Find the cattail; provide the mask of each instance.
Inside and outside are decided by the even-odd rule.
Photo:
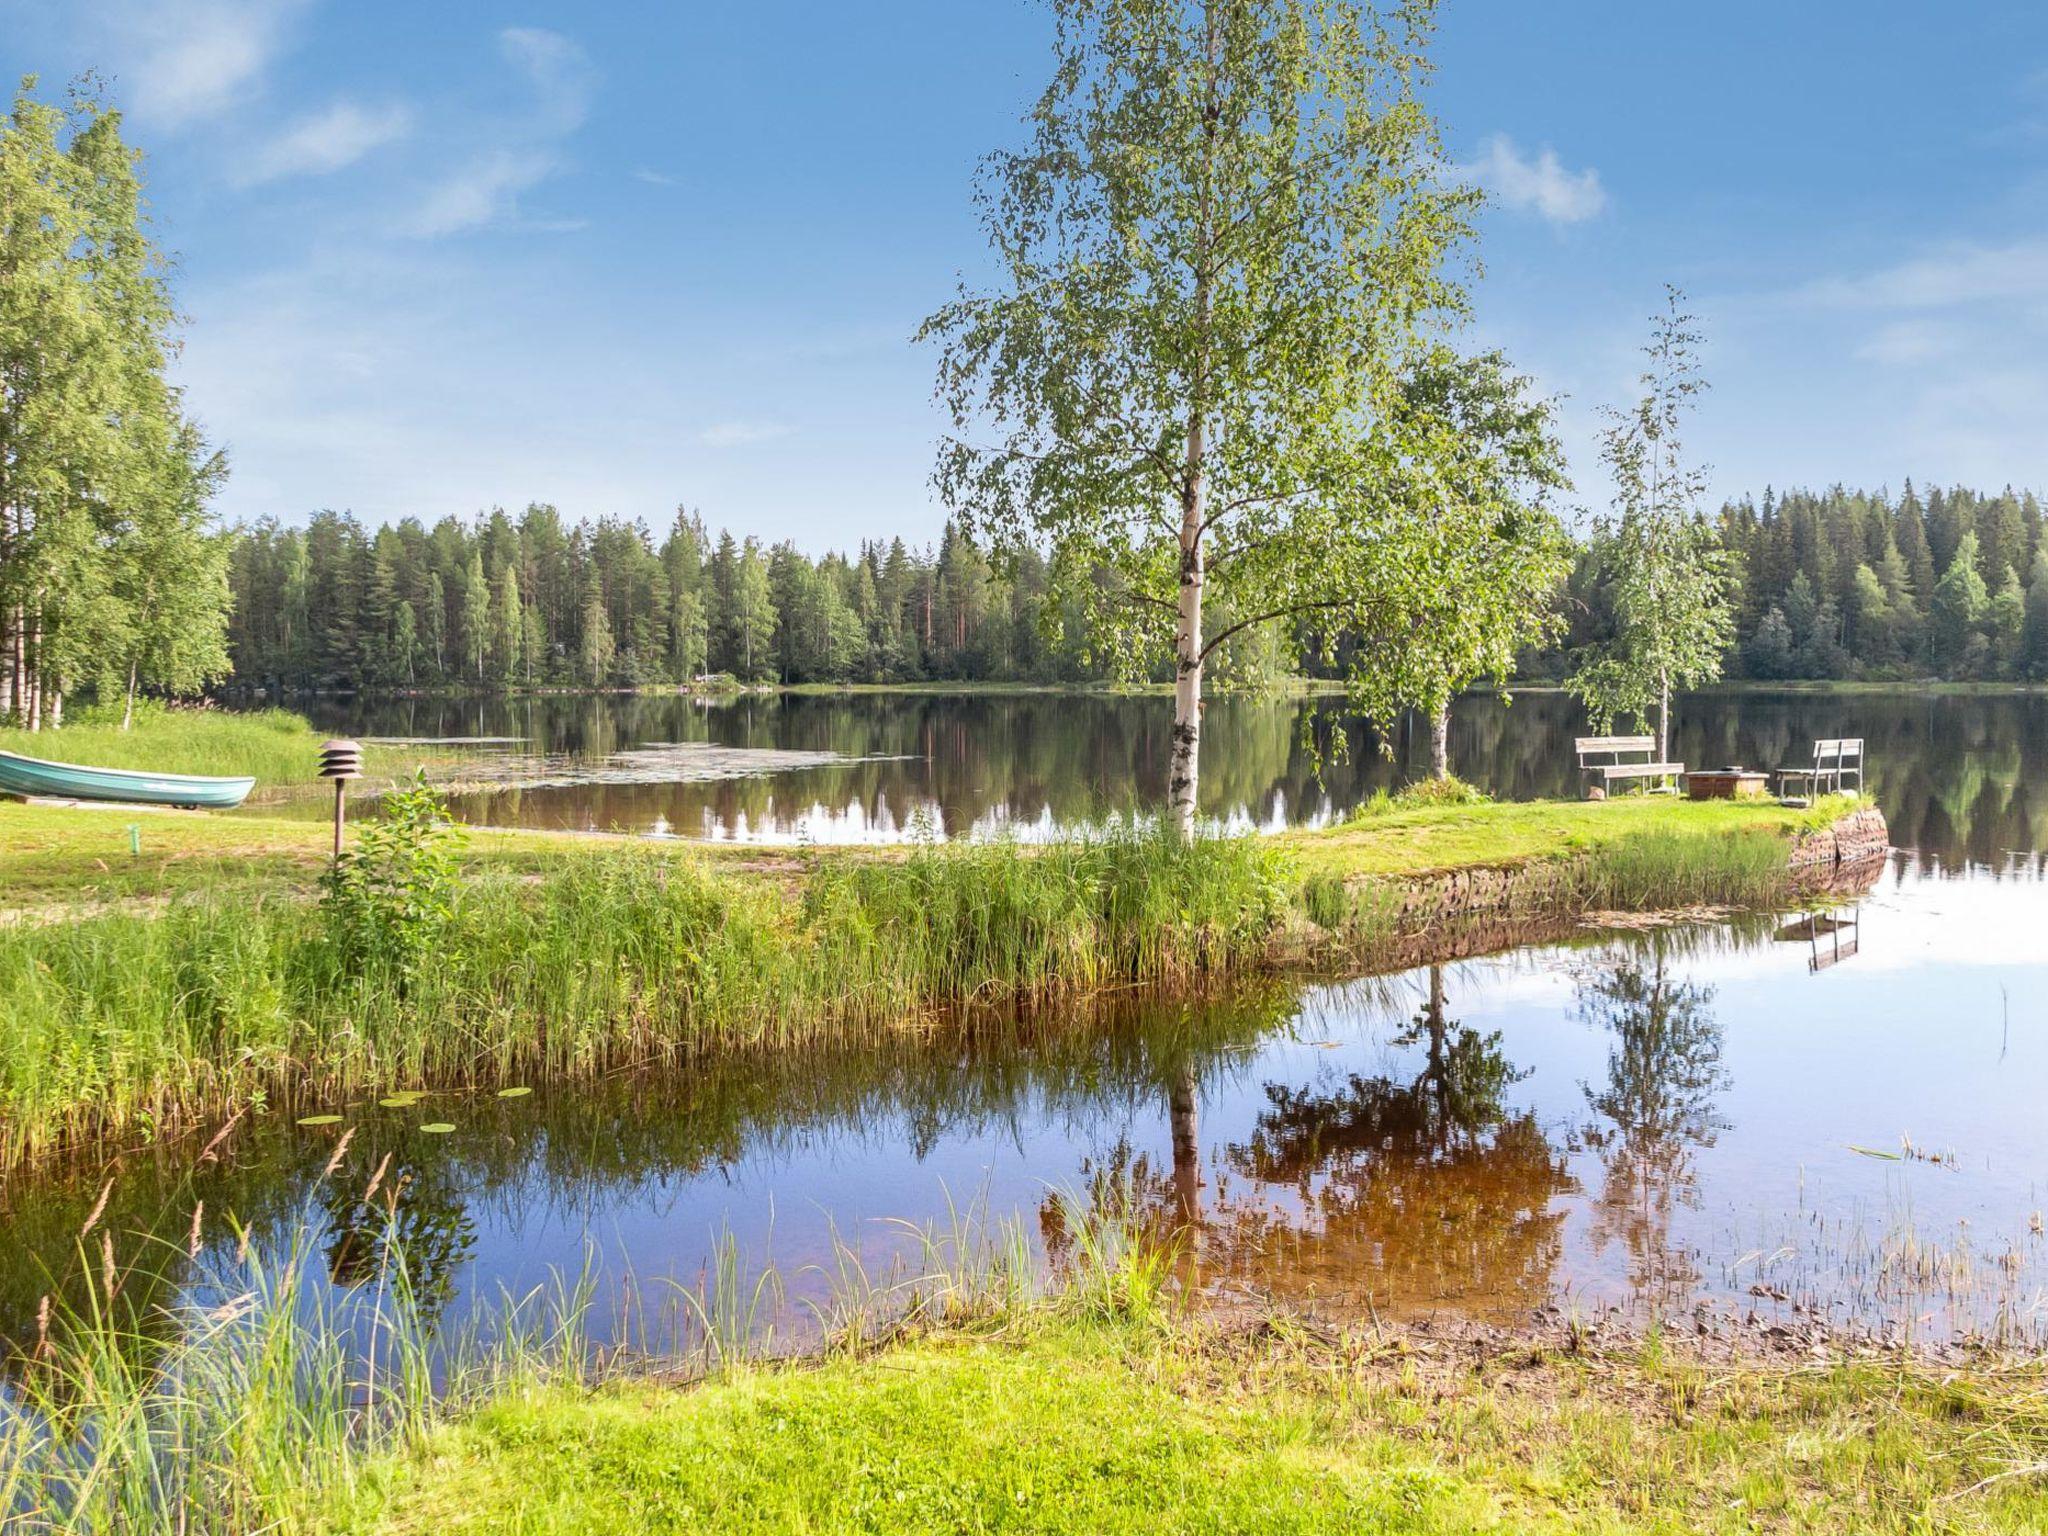
[[[200,1200],[195,1205],[188,1238],[188,1258],[196,1260],[200,1253],[202,1242],[202,1228],[204,1201]]]
[[[32,1358],[45,1358],[50,1353],[49,1330],[51,1315],[51,1296],[45,1292],[40,1299],[37,1311],[37,1344]]]
[[[320,1178],[324,1181],[333,1175],[344,1159],[355,1132],[355,1127],[351,1126],[346,1129],[338,1141],[331,1156],[322,1171]]]
[[[102,1248],[102,1275],[105,1300],[110,1304],[118,1291],[118,1278],[115,1263],[114,1250],[111,1233],[103,1233]]]
[[[107,1207],[114,1182],[114,1177],[110,1176],[107,1181],[81,1227],[78,1234],[81,1242],[97,1224]]]
[[[243,1111],[237,1110],[219,1130],[202,1150],[197,1161],[201,1166],[214,1161],[221,1146],[233,1130],[242,1116]]]
[[[377,1167],[362,1197],[362,1202],[367,1205],[372,1201],[384,1178],[392,1158],[392,1154],[387,1152]]]

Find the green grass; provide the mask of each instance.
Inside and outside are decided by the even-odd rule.
[[[0,929],[0,1164],[98,1134],[156,1134],[255,1102],[334,1109],[375,1086],[473,1081],[507,1073],[559,1077],[735,1046],[782,1046],[910,1027],[953,1003],[1126,984],[1174,983],[1256,960],[1284,902],[1284,857],[1254,838],[1184,844],[1157,833],[1081,840],[1032,853],[1015,847],[939,847],[891,860],[819,862],[794,900],[775,881],[731,875],[701,860],[630,845],[553,858],[530,870],[476,866],[428,963],[411,976],[346,972],[318,907],[289,895],[195,897],[146,912],[116,911]]]
[[[0,728],[0,750],[61,762],[105,767],[220,776],[253,776],[263,786],[306,785],[318,782],[318,747],[324,738],[300,716],[284,710],[234,711],[204,707],[167,707],[148,700],[139,704],[132,729],[121,730],[119,708],[90,708],[79,712],[59,729],[30,732],[16,728]],[[418,749],[369,748],[364,765],[371,775],[400,773],[410,767]]]
[[[507,1397],[446,1428],[363,1480],[379,1497],[345,1524],[363,1532],[494,1531],[528,1536],[640,1532],[996,1532],[1310,1531],[1564,1533],[2041,1531],[2048,1484],[2011,1473],[2048,1452],[2048,1400],[2039,1369],[2007,1376],[1872,1365],[1813,1370],[1756,1364],[1708,1371],[1684,1364],[1521,1358],[1418,1369],[1345,1347],[1233,1343],[1195,1325],[1074,1318],[1052,1308],[1001,1336],[941,1335],[851,1360],[749,1371],[683,1391],[625,1384],[593,1392],[555,1387]]]
[[[219,1276],[232,1305],[136,1317],[116,1280],[34,1342],[0,1405],[0,1503],[20,1531],[323,1531],[345,1536],[473,1531],[541,1533],[1327,1531],[1691,1536],[1699,1532],[2039,1532],[2048,1488],[2048,1367],[2039,1364],[1932,1365],[1899,1356],[1824,1364],[1758,1359],[1703,1364],[1663,1341],[1596,1355],[1504,1339],[1451,1349],[1378,1330],[1311,1328],[1284,1312],[1234,1326],[1179,1309],[1164,1286],[1172,1254],[1140,1240],[1125,1211],[1067,1203],[1075,1257],[1049,1289],[1033,1288],[1017,1234],[934,1233],[918,1276],[888,1297],[847,1261],[835,1267],[818,1350],[798,1360],[762,1360],[758,1287],[724,1262],[685,1294],[685,1331],[645,1374],[591,1348],[587,1278],[488,1307],[457,1339],[435,1342],[405,1285],[403,1255],[389,1244],[361,1288],[330,1301],[307,1234],[280,1260],[246,1259]]]
[[[1800,810],[1765,802],[1718,801],[1696,802],[1668,796],[1630,795],[1604,801],[1544,801],[1406,806],[1390,801],[1327,829],[1281,833],[1275,840],[1298,853],[1304,872],[1346,877],[1412,875],[1473,866],[1506,866],[1535,860],[1571,858],[1647,837],[1672,837],[1707,843],[1732,834],[1760,832],[1780,840],[1831,823],[1854,804],[1850,799],[1831,797]]]

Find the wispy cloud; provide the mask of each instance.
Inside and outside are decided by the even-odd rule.
[[[1861,275],[1828,278],[1807,285],[1797,296],[1806,302],[1846,307],[1882,309],[1944,309],[1980,303],[2048,299],[2048,239],[2037,238],[1999,245],[1954,245]]]
[[[552,157],[543,153],[502,150],[483,155],[437,185],[404,223],[405,232],[423,238],[435,238],[490,224],[509,212],[516,204],[517,196],[549,175],[556,165]]]
[[[698,441],[709,447],[720,448],[743,446],[779,439],[790,435],[792,427],[778,423],[743,421],[727,421],[713,424],[698,433]]]
[[[263,74],[287,42],[292,22],[304,7],[304,0],[154,0],[111,8],[104,17],[116,73],[129,109],[147,122],[175,128],[224,113],[260,92]]]
[[[678,185],[677,179],[671,175],[651,169],[642,167],[634,170],[632,174],[635,179],[647,184],[664,188]]]
[[[246,186],[296,176],[331,174],[353,164],[375,150],[405,137],[413,127],[412,111],[399,103],[372,108],[348,101],[339,101],[325,110],[291,124],[252,157],[236,178]]]
[[[597,83],[597,70],[581,47],[563,34],[542,28],[516,27],[503,30],[499,35],[500,49],[511,63],[529,77],[536,90],[540,111],[549,130],[563,134],[582,124]]]
[[[1861,360],[1887,366],[1919,365],[1958,354],[1966,345],[1967,339],[1958,328],[1936,321],[1916,318],[1896,321],[1882,325],[1857,348],[1856,355]]]
[[[1552,224],[1566,225],[1594,218],[1608,207],[1608,197],[1596,168],[1568,172],[1553,149],[1546,146],[1532,158],[1506,134],[1495,134],[1483,142],[1478,160],[1460,168],[1466,178],[1489,191],[1502,205],[1518,211],[1533,212]]]
[[[545,29],[521,27],[502,30],[497,40],[505,60],[529,80],[534,94],[533,110],[501,125],[498,144],[479,150],[432,188],[400,226],[405,232],[425,239],[445,236],[507,220],[516,213],[520,196],[561,168],[557,145],[583,123],[598,78],[595,68],[580,46],[562,34]],[[540,221],[536,227],[553,230],[583,227],[579,220]]]

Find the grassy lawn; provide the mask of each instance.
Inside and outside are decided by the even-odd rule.
[[[1710,836],[1758,831],[1786,836],[1828,824],[1847,810],[1849,801],[1830,799],[1802,810],[1759,801],[1691,801],[1663,795],[1631,795],[1605,801],[1543,801],[1387,808],[1323,829],[1282,833],[1276,840],[1297,855],[1304,873],[1345,876],[1400,876],[1478,865],[1502,865],[1583,853],[1638,837],[1667,834]]]
[[[228,816],[119,807],[76,808],[0,802],[0,909],[169,896],[311,889],[332,845],[327,821],[240,813]],[[1641,796],[1605,802],[1536,802],[1390,809],[1326,829],[1285,833],[1272,840],[1305,877],[1398,877],[1480,864],[1495,865],[1571,856],[1649,836],[1716,837],[1733,832],[1785,836],[1829,822],[1845,808],[1831,801],[1803,811],[1756,803],[1686,801]],[[766,863],[784,872],[823,860],[885,860],[902,857],[902,849],[839,852],[688,844],[533,831],[477,831],[465,858],[475,870],[535,868],[552,860],[636,851],[648,859],[685,860],[740,872]],[[132,851],[130,826],[137,827],[141,853]]]
[[[949,1532],[1362,1531],[1391,1533],[2038,1532],[2048,1528],[2048,1380],[2039,1369],[1941,1373],[1905,1365],[1701,1367],[1657,1357],[1589,1362],[1522,1350],[1476,1366],[1374,1361],[1337,1347],[1235,1342],[1193,1326],[1066,1320],[1014,1325],[1006,1338],[942,1337],[819,1365],[756,1369],[691,1389],[633,1386],[517,1394],[432,1435],[423,1452],[372,1469],[369,1506],[341,1524],[359,1532]]]
[[[170,709],[151,703],[140,706],[132,730],[121,730],[119,710],[88,710],[61,728],[33,733],[15,728],[0,728],[0,750],[47,760],[105,767],[220,776],[254,776],[260,788],[318,783],[318,747],[325,737],[300,716],[284,710],[240,711],[188,708]],[[417,760],[436,756],[431,749],[372,747],[365,752],[365,771],[373,777],[407,773]]]

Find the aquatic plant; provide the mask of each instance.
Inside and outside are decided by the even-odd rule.
[[[352,939],[337,944],[332,912],[287,899],[196,899],[153,914],[104,914],[72,922],[0,930],[0,1161],[11,1162],[99,1132],[161,1134],[257,1101],[323,1116],[364,1086],[570,1074],[737,1045],[791,1045],[847,1032],[898,1030],[949,1006],[1129,983],[1172,983],[1255,961],[1289,904],[1285,854],[1252,838],[1178,840],[1154,830],[1126,829],[1049,849],[945,844],[893,860],[822,862],[793,903],[773,887],[639,848],[562,856],[530,875],[495,869],[469,881],[455,906],[407,929],[405,985]],[[374,929],[389,914],[372,907],[360,926]]]

